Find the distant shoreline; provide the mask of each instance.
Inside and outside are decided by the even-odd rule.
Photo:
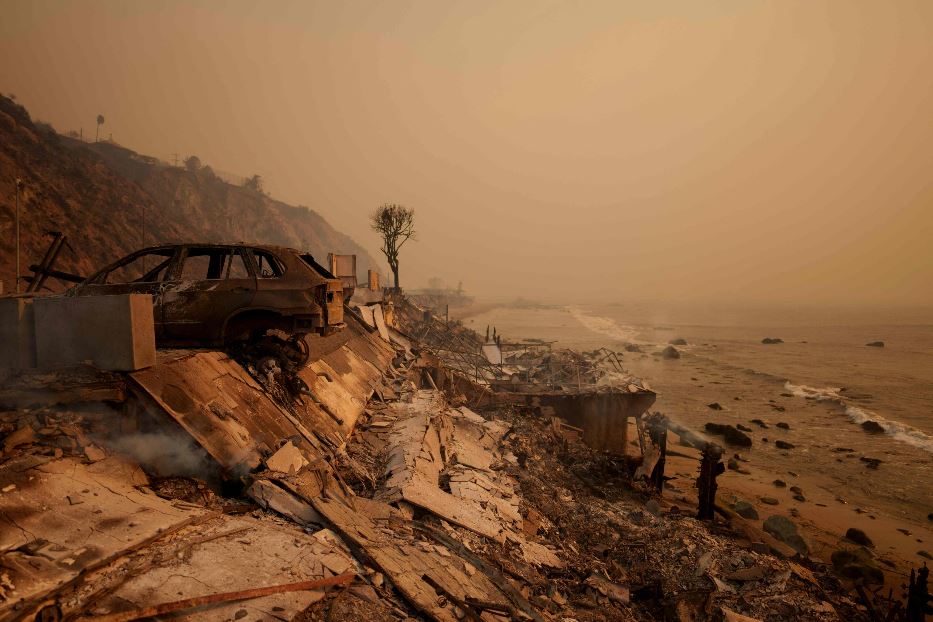
[[[861,368],[844,366],[848,351],[839,352],[832,340],[841,340],[865,360],[910,366],[903,358],[927,356],[900,334],[912,328],[902,326],[885,334],[895,336],[893,349],[866,348],[860,327],[805,328],[818,336],[800,340],[793,327],[772,336],[788,336],[785,344],[765,346],[757,335],[764,328],[688,327],[667,321],[626,325],[601,315],[589,318],[590,328],[579,321],[568,307],[550,306],[523,307],[488,303],[465,310],[456,317],[479,333],[489,324],[506,338],[538,338],[558,341],[559,346],[589,349],[607,345],[612,349],[629,340],[643,342],[643,353],[623,353],[625,370],[647,380],[660,395],[655,408],[702,432],[706,421],[750,426],[755,445],[749,450],[727,447],[726,459],[740,454],[738,465],[746,474],[730,469],[721,477],[720,497],[725,504],[738,498],[755,505],[762,520],[775,513],[794,520],[817,556],[828,561],[833,551],[852,545],[841,538],[850,526],[861,529],[872,537],[881,569],[899,579],[909,568],[925,561],[917,552],[933,552],[933,532],[925,516],[933,505],[930,468],[933,457],[919,448],[907,446],[885,434],[871,435],[847,415],[845,406],[797,395],[786,387],[787,377],[802,385],[807,379],[817,387],[869,382],[870,392],[860,386],[847,401],[889,413],[887,403],[899,403],[902,395],[887,396],[873,376],[860,380],[853,375]],[[679,479],[665,496],[670,503],[693,493],[692,480],[696,475],[696,460],[673,458],[668,471]],[[679,361],[664,361],[654,354],[672,338],[684,336],[688,342]],[[860,456],[882,459],[878,470],[868,469]],[[789,441],[792,450],[775,449],[774,440]],[[755,418],[769,423],[766,431],[751,423]],[[773,427],[782,420],[790,423],[789,432]],[[711,338],[697,340],[690,332],[714,334]],[[814,367],[825,356],[831,369]],[[710,410],[707,404],[721,402],[723,410]],[[807,376],[831,376],[818,383]],[[855,451],[835,452],[840,446],[853,447]],[[775,499],[778,505],[769,505],[760,499]],[[826,333],[826,344],[818,340],[820,332]],[[803,494],[789,491],[797,486]]]

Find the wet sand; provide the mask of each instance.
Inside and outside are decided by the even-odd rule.
[[[837,353],[816,334],[806,341],[807,330],[799,329],[795,341],[773,346],[760,345],[757,329],[742,335],[720,327],[650,326],[631,325],[603,316],[558,307],[526,308],[500,307],[461,315],[467,325],[483,333],[487,324],[495,326],[505,339],[534,338],[558,342],[553,346],[592,349],[603,346],[619,350],[624,342],[640,343],[644,353],[624,353],[625,369],[648,382],[659,395],[653,408],[699,432],[707,422],[747,426],[754,445],[749,449],[726,446],[727,458],[740,454],[739,466],[749,474],[728,470],[720,479],[720,501],[745,500],[756,506],[761,522],[774,513],[793,519],[809,543],[813,555],[826,560],[835,549],[854,546],[841,538],[849,527],[861,529],[873,540],[880,567],[890,575],[889,585],[925,560],[918,551],[933,553],[933,529],[926,515],[933,510],[933,456],[924,448],[896,440],[889,434],[869,435],[846,414],[845,406],[834,401],[817,399],[787,380],[799,378],[814,385],[839,387],[837,374],[806,362],[818,356],[832,364],[871,367],[880,356],[893,358],[892,366],[926,365],[926,352],[898,353],[870,348]],[[889,418],[909,419],[899,409],[910,410],[927,398],[921,390],[906,394],[906,404],[891,397],[889,384],[926,382],[910,376],[910,370],[897,370],[886,380],[870,370],[844,377],[876,384],[871,394],[862,386],[851,388],[848,403],[883,411]],[[676,477],[664,498],[674,505],[683,497],[695,503],[696,461],[674,457],[668,462],[667,475]],[[689,345],[678,347],[683,357],[667,361],[654,354],[673,337],[685,337]],[[882,459],[879,469],[870,469],[861,457]],[[676,444],[676,437],[670,448],[688,455],[697,453]],[[799,487],[805,500],[794,500],[791,486]],[[776,439],[793,444],[793,449],[777,449]],[[761,502],[765,496],[778,501],[776,506]],[[767,430],[752,422],[753,418],[766,422]],[[776,427],[779,422],[789,423],[789,431]],[[773,480],[782,480],[786,487],[776,487]],[[715,401],[723,410],[708,408]],[[721,444],[721,437],[709,436]]]

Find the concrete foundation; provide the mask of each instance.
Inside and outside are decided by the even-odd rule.
[[[33,304],[35,324],[36,366],[47,368],[89,361],[100,369],[116,371],[135,371],[155,364],[155,340],[152,299],[147,293],[110,296],[35,298]]]
[[[636,418],[648,410],[657,397],[654,392],[643,390],[632,392],[621,389],[610,389],[576,393],[559,393],[528,395],[515,394],[515,398],[521,398],[527,406],[537,406],[548,409],[556,416],[573,426],[582,429],[583,442],[595,449],[625,456],[627,444],[628,421],[630,417]]]
[[[14,369],[31,368],[36,367],[36,351],[32,298],[14,297],[0,298],[0,366]]]

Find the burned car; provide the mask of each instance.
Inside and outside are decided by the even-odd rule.
[[[70,290],[67,295],[86,296],[144,293],[152,295],[156,337],[160,345],[191,345],[222,346],[262,336],[269,331],[280,331],[290,336],[314,333],[325,335],[343,327],[343,284],[309,254],[283,247],[241,244],[174,244],[147,248],[136,252],[106,267]]]

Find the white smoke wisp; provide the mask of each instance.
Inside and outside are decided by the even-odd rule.
[[[116,451],[131,456],[149,473],[158,477],[175,476],[195,477],[209,482],[217,477],[216,467],[204,451],[185,435],[159,432],[139,432],[125,435],[112,435],[106,442],[109,447]]]

